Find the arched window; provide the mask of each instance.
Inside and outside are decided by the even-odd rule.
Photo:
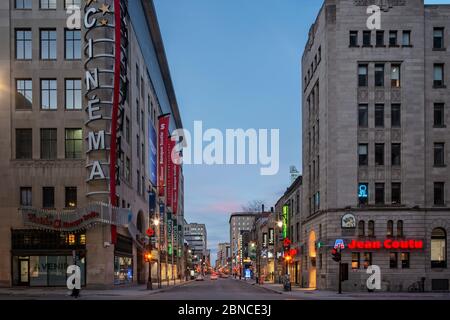
[[[390,219],[387,223],[387,237],[392,237],[393,235],[394,222],[391,220]]]
[[[370,220],[368,223],[368,236],[370,237],[374,237],[375,235],[375,224],[373,220]]]
[[[358,222],[358,236],[361,237],[365,236],[365,222],[362,220]]]
[[[446,252],[447,242],[446,231],[442,228],[437,228],[432,231],[431,240],[431,268],[447,268],[447,256]]]
[[[402,237],[404,236],[403,229],[403,222],[402,220],[398,220],[397,223],[397,237]]]

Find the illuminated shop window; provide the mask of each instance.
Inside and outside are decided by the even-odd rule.
[[[352,255],[352,269],[359,269],[360,265],[360,253],[358,252],[353,252]]]

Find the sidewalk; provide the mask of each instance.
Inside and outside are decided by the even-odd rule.
[[[420,293],[398,292],[344,292],[341,294],[336,293],[338,292],[311,289],[305,288],[301,288],[297,286],[292,286],[292,291],[288,292],[284,291],[282,284],[271,284],[267,283],[263,284],[256,284],[256,280],[244,280],[234,279],[237,281],[241,281],[254,286],[270,291],[274,293],[281,294],[298,299],[311,300],[450,300],[450,293],[432,292]]]
[[[80,300],[84,297],[128,297],[126,296],[143,297],[159,293],[169,290],[173,288],[185,285],[193,281],[194,280],[184,281],[176,280],[175,283],[171,279],[168,286],[167,281],[163,281],[159,290],[157,283],[153,283],[153,290],[147,290],[147,285],[142,285],[120,286],[109,289],[98,289],[82,288],[80,294]],[[31,287],[15,287],[11,288],[0,288],[0,301],[3,296],[23,296],[23,298],[40,296],[45,297],[59,297],[64,298],[70,296],[71,291],[63,287],[54,288],[40,287],[35,288]]]

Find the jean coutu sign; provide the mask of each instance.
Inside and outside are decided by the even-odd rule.
[[[85,90],[87,120],[85,124],[87,131],[88,148],[87,153],[87,181],[89,186],[87,195],[107,194],[111,192],[106,182],[110,179],[115,186],[117,172],[116,159],[122,152],[120,144],[123,121],[123,103],[126,97],[127,77],[122,71],[127,69],[126,55],[119,54],[121,60],[117,60],[117,46],[128,45],[126,27],[122,18],[119,24],[120,30],[118,35],[116,27],[117,22],[116,15],[120,12],[120,16],[126,16],[126,5],[124,1],[113,1],[117,6],[120,2],[119,8],[112,8],[112,0],[87,1],[84,10],[83,25],[85,29],[85,45],[84,49],[85,59]]]

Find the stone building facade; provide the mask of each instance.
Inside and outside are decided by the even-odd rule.
[[[1,37],[3,45],[0,51],[2,83],[0,93],[0,137],[0,176],[6,187],[0,188],[0,254],[0,286],[66,286],[66,266],[75,263],[81,267],[83,286],[98,287],[144,283],[148,280],[149,264],[143,260],[146,240],[145,233],[154,217],[161,218],[160,228],[166,228],[165,220],[160,211],[160,199],[151,197],[157,186],[153,181],[156,174],[151,162],[156,160],[156,146],[150,137],[156,135],[159,115],[171,113],[171,130],[182,126],[154,7],[151,1],[121,1],[127,9],[122,17],[127,23],[127,40],[128,59],[124,76],[128,85],[127,98],[123,103],[122,132],[119,154],[116,194],[118,198],[117,206],[112,206],[108,192],[98,192],[100,184],[107,186],[108,177],[97,180],[88,178],[92,165],[91,160],[101,155],[92,152],[92,142],[109,154],[111,111],[106,100],[97,110],[88,106],[88,99],[96,99],[88,93],[87,85],[100,84],[96,97],[102,97],[108,89],[112,90],[107,69],[115,69],[110,40],[114,42],[114,0],[92,2],[62,0],[42,2],[7,0],[0,3]],[[153,260],[151,273],[155,277],[175,277],[183,259],[176,255],[174,260],[167,259],[167,254],[160,256],[160,264]],[[89,59],[89,44],[84,40],[88,32],[86,24],[92,24],[91,31],[97,35],[92,54],[103,60],[97,65],[99,76],[92,72],[89,80],[85,69],[96,62]],[[106,133],[103,141],[97,136],[92,140],[88,134],[95,125],[89,118],[94,113],[103,116]],[[81,28],[68,28],[68,5],[81,5]],[[71,221],[61,225],[47,227],[49,219]],[[167,246],[161,241],[153,247],[159,246],[159,253],[167,252]],[[177,213],[182,216],[184,199],[180,199]],[[116,226],[116,241],[113,241],[112,223]],[[183,248],[183,240],[178,238],[180,253]],[[102,163],[102,169],[107,173],[107,164]],[[184,186],[180,178],[180,190]]]
[[[450,274],[447,264],[450,223],[450,173],[448,169],[449,117],[447,110],[450,101],[449,80],[450,7],[446,5],[424,5],[423,0],[387,1],[326,0],[310,30],[309,39],[302,58],[303,174],[302,237],[305,259],[302,266],[303,286],[336,290],[338,285],[338,264],[331,259],[330,250],[339,238],[346,244],[341,260],[348,272],[348,280],[343,283],[344,290],[366,290],[366,266],[379,265],[382,273],[382,290],[395,291],[407,291],[424,285],[425,290],[448,290]],[[379,30],[370,30],[367,25],[368,5],[379,4],[381,23]],[[359,242],[359,248],[348,248],[354,240]],[[407,246],[409,239],[423,245]]]

